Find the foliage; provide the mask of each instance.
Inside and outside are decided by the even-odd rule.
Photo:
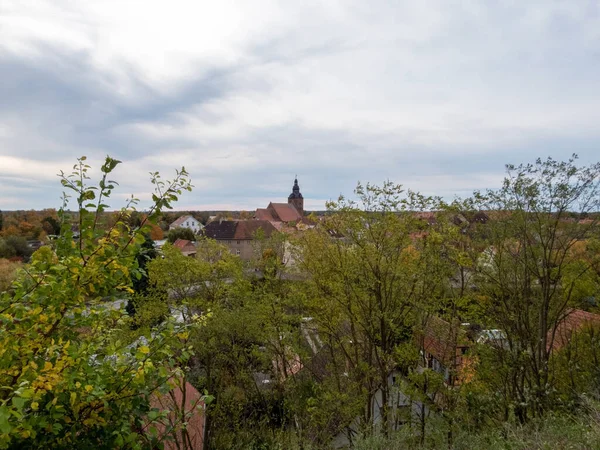
[[[0,293],[2,293],[9,290],[9,289],[16,277],[18,269],[23,265],[21,263],[17,262],[10,261],[6,259],[0,259]]]
[[[112,228],[105,231],[99,229],[98,221],[116,184],[107,178],[120,162],[108,157],[101,169],[102,177],[97,187],[88,185],[90,167],[82,156],[69,175],[60,172],[63,187],[74,193],[78,208],[79,237],[75,238],[63,208],[60,213],[62,223],[61,234],[54,249],[43,247],[35,253],[26,271],[22,271],[13,285],[14,295],[2,294],[0,301],[0,448],[48,447],[105,448],[138,448],[154,445],[152,436],[138,433],[161,415],[160,411],[152,410],[149,399],[160,390],[170,390],[168,382],[190,356],[184,341],[176,337],[183,331],[171,321],[132,342],[123,342],[121,329],[127,326],[127,316],[110,302],[131,293],[131,278],[138,276],[135,255],[144,238],[144,228],[132,229],[126,224],[127,210],[138,202],[132,197]],[[191,189],[187,173],[183,168],[172,182],[163,182],[157,172],[151,175],[157,190],[149,217],[151,221],[163,207],[168,209],[182,191]]]
[[[475,201],[483,207],[495,211],[497,218],[493,223],[487,256],[478,266],[477,284],[480,291],[488,300],[486,313],[507,335],[508,354],[498,353],[498,364],[502,370],[508,370],[502,384],[505,395],[504,409],[514,408],[516,414],[523,422],[531,415],[539,415],[552,405],[555,379],[552,375],[550,362],[558,327],[571,308],[579,305],[577,294],[594,291],[600,259],[596,250],[600,227],[596,217],[583,224],[569,218],[570,213],[589,214],[600,210],[600,164],[578,168],[575,155],[566,162],[558,162],[550,158],[544,161],[539,159],[533,164],[507,167],[508,174],[501,189],[476,194]]]
[[[177,228],[170,230],[167,236],[168,243],[173,243],[177,240],[180,239],[192,241],[196,241],[196,237],[194,233],[191,229],[182,227],[177,227]]]
[[[47,235],[59,235],[60,233],[61,226],[58,220],[55,218],[51,216],[46,216],[42,221],[42,228],[43,228]]]
[[[354,412],[360,416],[362,429],[368,430],[372,425],[374,416],[380,414],[384,429],[394,421],[388,408],[391,396],[390,373],[404,362],[398,360],[397,348],[412,340],[412,328],[416,325],[419,313],[434,309],[434,301],[441,294],[444,284],[445,262],[438,257],[443,238],[433,229],[422,235],[424,225],[414,211],[432,208],[434,200],[409,191],[405,193],[401,186],[387,182],[381,187],[370,185],[357,187],[358,204],[343,198],[328,205],[329,217],[318,227],[305,233],[301,249],[301,267],[310,275],[308,311],[318,325],[319,333],[332,349],[331,362],[331,376],[345,378],[336,384],[341,387],[347,383],[346,378],[358,388],[356,395],[362,399],[361,407]],[[381,409],[375,412],[374,395],[381,394]]]
[[[11,258],[16,257],[22,259],[26,259],[30,257],[33,251],[29,246],[25,238],[12,235],[10,235],[4,238],[0,238],[0,258]]]
[[[467,428],[459,429],[454,445],[449,447],[445,444],[446,430],[443,424],[434,421],[429,425],[427,441],[421,444],[416,430],[407,427],[387,437],[382,434],[377,434],[373,436],[361,436],[355,442],[353,448],[357,450],[400,450],[408,448],[415,449],[429,449],[448,448],[458,450],[463,450],[484,448],[494,450],[514,449],[518,450],[567,449],[596,449],[600,440],[598,406],[591,406],[586,412],[577,416],[552,414],[542,420],[535,420],[525,426],[508,423],[498,427],[487,427],[481,430],[475,430]]]

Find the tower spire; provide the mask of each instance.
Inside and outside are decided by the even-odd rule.
[[[288,203],[293,205],[298,211],[302,216],[304,211],[303,208],[303,197],[300,191],[299,185],[298,183],[297,174],[295,175],[294,184],[292,189],[292,193],[288,197]]]

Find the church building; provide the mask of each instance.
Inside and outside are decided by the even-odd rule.
[[[288,203],[275,203],[271,202],[266,208],[257,208],[254,219],[267,220],[273,224],[276,228],[280,229],[284,225],[294,225],[303,221],[304,213],[304,200],[300,190],[297,178],[295,178],[292,192],[288,197]]]

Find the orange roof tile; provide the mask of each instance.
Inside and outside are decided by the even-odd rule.
[[[155,393],[151,399],[151,407],[171,411],[167,417],[166,423],[160,422],[154,422],[159,432],[159,437],[165,437],[172,432],[171,427],[183,428],[182,418],[185,422],[186,436],[181,429],[171,435],[174,440],[164,440],[164,448],[167,450],[174,450],[179,448],[184,444],[186,449],[190,444],[192,448],[202,450],[204,442],[204,432],[205,418],[203,412],[204,403],[201,395],[199,391],[186,381],[183,387],[181,381],[177,379],[177,386],[166,394]],[[176,410],[179,414],[183,411],[185,415],[183,418],[172,412]]]
[[[293,205],[288,203],[270,203],[267,208],[271,213],[275,212],[274,217],[278,218],[280,221],[285,222],[298,221],[303,218]]]
[[[557,350],[567,345],[570,341],[572,334],[588,326],[600,326],[600,315],[588,312],[578,309],[570,309],[564,318],[557,326],[553,343],[551,332],[548,333],[548,348],[552,347],[553,350]]]

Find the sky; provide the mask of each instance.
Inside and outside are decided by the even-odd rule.
[[[358,181],[379,184],[388,179],[411,189],[452,199],[479,189],[500,187],[505,163],[531,162],[538,157],[564,159],[577,152],[583,164],[600,161],[600,1],[504,0],[335,1],[65,0],[0,0],[0,210],[59,208],[62,189],[56,173],[69,170],[79,156],[86,155],[96,177],[106,154],[123,161],[113,174],[120,185],[110,203],[116,209],[133,193],[146,205],[152,190],[148,172],[160,171],[163,178],[171,178],[182,165],[191,174],[194,191],[183,196],[176,209],[256,209],[274,201],[285,202],[297,174],[307,209],[323,209],[327,200],[351,194]]]

